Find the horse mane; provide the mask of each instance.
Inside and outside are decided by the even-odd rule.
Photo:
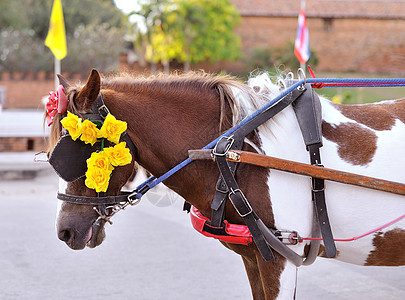
[[[238,101],[236,100],[232,89],[237,88],[241,89],[244,85],[233,76],[225,75],[216,75],[200,71],[194,71],[183,74],[173,73],[169,75],[161,73],[147,77],[135,76],[126,73],[122,73],[117,76],[103,78],[102,83],[102,88],[108,88],[120,92],[141,93],[151,91],[162,92],[177,95],[182,92],[191,92],[195,94],[199,91],[204,90],[208,92],[213,91],[219,94],[220,108],[220,121],[219,132],[234,125],[233,115],[238,115],[240,111]],[[228,105],[231,109],[232,117],[228,117],[226,108]]]
[[[186,90],[197,91],[203,89],[210,91],[214,90],[218,93],[220,101],[220,119],[219,132],[236,125],[240,121],[260,108],[267,102],[279,93],[279,88],[271,82],[270,78],[267,73],[250,78],[247,85],[237,80],[235,77],[227,75],[214,75],[200,71],[198,72],[189,72],[185,74],[179,74],[175,73],[168,75],[162,73],[146,77],[142,76],[123,73],[102,78],[102,89],[110,89],[119,92],[140,93],[153,90],[177,93]],[[56,114],[51,129],[49,141],[48,154],[50,153],[60,138],[61,137],[62,129],[60,122],[62,115]],[[84,84],[79,82],[65,91],[69,99],[68,110],[77,115],[81,115],[73,100],[74,96],[80,91]],[[230,117],[228,112],[227,108],[228,106],[233,114]]]
[[[48,144],[47,154],[49,156],[56,144],[62,136],[62,126],[60,122],[63,116],[62,114],[56,113],[52,124],[50,130],[50,134]],[[65,92],[69,100],[68,103],[67,110],[75,114],[80,116],[81,114],[79,110],[76,106],[73,100],[76,94],[80,91],[84,84],[81,84],[80,82],[73,86],[72,86],[67,90]],[[45,109],[44,120],[44,127],[46,120],[46,111]]]

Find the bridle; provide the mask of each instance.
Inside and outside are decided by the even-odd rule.
[[[96,222],[103,220],[107,222],[112,223],[110,219],[115,213],[130,205],[132,206],[138,204],[140,201],[137,190],[133,191],[121,191],[119,195],[107,195],[103,192],[97,193],[97,196],[93,197],[67,194],[58,192],[57,197],[58,199],[69,203],[90,205],[94,206],[94,210],[100,215]],[[65,174],[64,173],[65,168],[59,166],[60,161],[63,159],[62,154],[67,151],[75,151],[72,149],[59,149],[57,144],[50,155],[49,161],[61,178],[67,181],[73,181],[84,176],[84,174],[74,176]],[[102,94],[100,92],[92,107],[92,113],[83,114],[82,118],[93,121],[103,121],[109,113],[109,111],[103,100]],[[133,157],[136,157],[137,153],[137,149],[132,141],[126,131],[121,136],[121,140],[125,142]],[[87,155],[96,150],[97,147],[82,144],[81,147],[83,148],[87,147]],[[68,137],[69,145],[78,145],[79,141],[73,141]],[[58,143],[62,141],[69,134],[64,130],[61,138]]]

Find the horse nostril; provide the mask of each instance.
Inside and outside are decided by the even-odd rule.
[[[72,230],[68,229],[64,230],[59,231],[58,236],[59,239],[65,242],[67,242],[71,239],[73,235]]]

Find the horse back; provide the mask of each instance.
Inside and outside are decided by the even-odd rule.
[[[374,104],[354,105],[338,105],[322,99],[323,116],[322,129],[324,140],[324,145],[322,151],[322,157],[325,167],[398,182],[405,183],[405,99],[379,102]],[[328,181],[326,191],[331,222],[334,229],[335,237],[353,237],[385,224],[403,215],[405,208],[405,198],[394,194],[334,183]],[[355,241],[338,243],[341,260],[358,264],[373,265],[405,265],[405,221],[403,219],[393,225]]]

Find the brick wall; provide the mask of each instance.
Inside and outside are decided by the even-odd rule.
[[[45,151],[48,146],[47,140],[42,137],[2,137],[0,140],[0,152],[25,152],[29,151],[36,152]]]
[[[310,42],[311,49],[316,52],[319,62],[316,69],[320,71],[345,72],[355,71],[359,72],[374,73],[397,74],[401,75],[405,74],[405,67],[403,63],[405,59],[405,20],[397,19],[375,19],[335,18],[331,19],[313,18],[308,18],[307,23],[309,28]],[[241,39],[244,56],[248,58],[256,47],[264,47],[271,48],[283,46],[288,41],[294,41],[297,27],[297,17],[243,16],[236,30]],[[243,65],[239,62],[226,64],[231,71],[240,71]]]
[[[48,95],[48,92],[54,89],[54,80],[9,80],[0,80],[0,86],[5,86],[7,89],[6,94],[7,92],[6,102],[4,108],[33,108],[44,107],[41,103],[41,98]]]
[[[3,108],[12,109],[16,108],[25,109],[44,107],[41,101],[42,97],[48,96],[49,91],[55,90],[55,85],[53,77],[53,73],[47,74],[29,74],[23,77],[21,74],[11,74],[4,72],[6,73],[0,73],[0,86],[5,86],[7,90],[6,102]],[[68,75],[68,74],[64,75],[69,81],[73,83],[79,80],[83,80],[83,76],[79,74]]]

